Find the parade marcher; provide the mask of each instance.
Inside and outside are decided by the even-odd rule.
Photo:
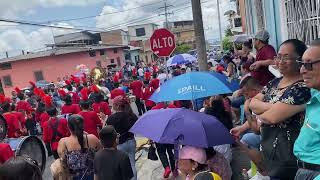
[[[0,167],[0,179],[3,180],[27,180],[25,179],[32,180],[42,180],[42,175],[39,164],[36,161],[25,155],[21,155],[23,156],[19,156],[12,158],[5,163],[1,166]]]
[[[144,74],[144,81],[148,83],[149,83],[149,82],[151,79],[151,72],[148,70],[146,70]]]
[[[157,73],[153,73],[153,77],[150,83],[150,86],[153,87],[154,90],[158,89],[160,85],[160,81],[157,77]]]
[[[102,123],[99,117],[96,112],[90,110],[90,103],[88,100],[88,92],[87,88],[83,88],[80,93],[81,95],[82,100],[80,102],[80,106],[82,110],[77,114],[81,115],[83,118],[84,131],[90,134],[92,134],[98,137],[98,128],[100,128],[102,127]]]
[[[152,86],[152,84],[148,85],[149,84],[145,84],[145,88],[144,86],[142,93],[142,98],[144,101],[144,103],[146,107],[147,111],[153,109],[151,108],[156,105],[155,104],[153,101],[149,100],[149,99],[154,92],[155,90]]]
[[[93,164],[94,156],[95,152],[102,148],[98,138],[97,139],[96,135],[84,133],[84,119],[79,115],[72,115],[68,117],[68,125],[71,135],[68,137],[63,138],[59,141],[58,150],[59,157],[65,162],[65,166],[68,168],[70,176],[71,176],[72,180],[94,180]]]
[[[119,143],[117,147],[119,151],[120,150],[126,153],[129,157],[134,177],[133,179],[136,180],[137,178],[137,173],[135,163],[136,141],[134,136],[135,135],[128,131],[130,130],[130,129],[138,119],[136,115],[133,112],[129,103],[128,99],[122,96],[117,96],[114,100],[113,104],[113,108],[115,111],[115,113],[108,117],[106,124],[111,125],[115,128],[116,132],[120,134],[119,137]]]
[[[49,120],[43,123],[43,134],[42,138],[47,147],[50,147],[51,152],[56,160],[57,159],[59,158],[57,150],[58,148],[58,144],[59,140],[70,135],[70,133],[67,124],[67,120],[62,118],[57,118],[58,112],[55,106],[53,106],[52,100],[50,96],[46,96],[45,98],[46,110],[47,114],[50,116]]]
[[[131,167],[130,160],[127,154],[123,151],[117,150],[117,146],[119,141],[119,137],[113,126],[106,126],[100,131],[99,135],[101,140],[101,144],[103,145],[103,149],[97,152],[95,156],[94,163],[94,169],[95,179],[104,179],[125,180],[129,180],[134,177],[134,175]]]
[[[72,101],[72,96],[71,98],[70,94],[66,94],[64,90],[60,89],[62,90],[59,90],[60,97],[62,98],[65,103],[64,104],[61,108],[61,114],[78,114],[81,110],[79,105],[77,104],[73,104]]]
[[[142,89],[144,85],[140,80],[134,79],[133,83],[132,81],[129,88],[132,90],[132,94],[136,97],[135,103],[137,107],[139,113],[139,117],[140,116],[146,112],[145,106],[141,99],[142,97]]]
[[[71,80],[67,80],[65,81],[66,85],[67,94],[69,94],[72,98],[72,103],[75,104],[79,104],[80,100],[78,93],[76,92],[75,91],[70,81]]]
[[[252,70],[252,77],[253,77],[259,81],[262,86],[266,85],[268,82],[274,78],[273,74],[268,70],[268,66],[274,64],[273,58],[276,56],[276,52],[274,48],[270,45],[268,44],[269,40],[269,34],[267,31],[263,30],[258,32],[257,33],[253,39],[255,49],[257,50],[257,53],[255,62],[250,66],[250,70]]]
[[[3,164],[8,160],[13,157],[14,157],[14,153],[9,144],[5,143],[0,143],[0,167],[2,163]]]
[[[95,101],[92,105],[93,110],[98,114],[103,113],[106,115],[110,116],[111,114],[111,110],[108,103],[103,101],[104,97],[99,91],[95,85],[93,85],[94,92],[96,92]]]
[[[275,59],[278,68],[283,77],[272,80],[263,88],[262,92],[255,96],[250,102],[249,108],[257,115],[257,119],[262,122],[260,130],[261,132],[261,152],[263,161],[266,167],[267,172],[271,179],[293,179],[297,171],[297,160],[293,154],[293,146],[295,141],[298,136],[303,123],[303,119],[305,112],[305,105],[311,97],[310,90],[303,81],[302,75],[299,73],[300,67],[296,60],[300,60],[307,47],[303,42],[295,39],[291,39],[282,43]]]
[[[19,120],[16,116],[17,115],[12,114],[10,110],[11,110],[11,107],[9,102],[6,102],[1,105],[1,107],[3,112],[2,114],[7,123],[8,128],[7,137],[10,138],[17,138],[21,136],[22,134],[22,129],[21,124]]]
[[[19,100],[19,102],[17,102],[16,107],[16,111],[22,112],[26,114],[30,114],[33,110],[33,109],[30,104],[26,101],[25,100],[25,96],[22,91],[18,88],[16,86],[15,91],[17,92],[17,96]]]
[[[311,90],[311,94],[312,96],[306,107],[306,113],[303,126],[302,125],[301,131],[294,145],[294,154],[298,160],[298,167],[299,169],[296,175],[295,180],[320,180],[320,123],[319,119],[320,109],[320,60],[320,39],[316,39],[311,43],[311,47],[305,52],[300,63],[301,67],[300,71],[306,84]]]
[[[125,97],[126,95],[126,94],[123,90],[119,88],[119,85],[115,86],[115,88],[111,91],[110,95],[110,99],[113,99],[118,96],[122,96]]]

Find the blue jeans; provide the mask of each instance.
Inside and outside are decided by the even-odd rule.
[[[260,149],[261,136],[254,133],[247,133],[243,135],[241,139],[241,142],[247,145],[251,148],[254,148],[258,150]]]
[[[122,144],[119,144],[117,147],[117,149],[121,151],[126,153],[128,156],[130,160],[131,165],[134,176],[131,180],[137,180],[137,173],[135,165],[136,161],[135,163],[136,144],[136,140],[134,139],[130,139],[132,140],[129,140]]]

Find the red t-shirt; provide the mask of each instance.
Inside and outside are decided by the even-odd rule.
[[[251,72],[251,76],[260,82],[261,85],[264,86],[270,81],[274,78],[274,75],[269,71],[267,66],[264,66],[258,69],[259,70],[253,71]],[[274,48],[270,45],[266,45],[258,51],[256,57],[256,61],[261,61],[273,59],[276,54],[276,52]]]
[[[3,164],[12,157],[14,157],[14,153],[11,148],[9,144],[5,143],[0,143],[0,164]]]
[[[150,100],[149,99],[153,93],[154,91],[153,87],[146,87],[145,89],[144,87],[142,94],[142,98],[145,102],[145,105],[148,107],[152,107],[156,104],[152,101]]]
[[[8,128],[7,135],[8,138],[15,138],[19,137],[21,124],[20,125],[19,119],[16,117],[17,116],[9,112],[7,113],[2,114],[5,119],[7,123]]]
[[[134,96],[135,94],[136,98],[141,98],[142,96],[142,91],[143,83],[141,81],[137,80],[136,80],[131,83],[129,88],[132,89],[132,92]]]
[[[171,108],[177,108],[174,104],[170,104],[166,107],[170,109]]]
[[[151,73],[149,72],[145,72],[144,77],[145,80],[149,81],[151,78]]]
[[[150,84],[155,90],[159,88],[160,82],[160,80],[156,78],[154,79],[152,79],[150,83]]]
[[[114,83],[119,83],[119,76],[118,75],[114,75],[113,80]]]
[[[79,104],[80,100],[80,98],[78,94],[79,93],[74,92],[70,92],[67,94],[70,94],[72,98],[72,104]]]
[[[81,110],[79,105],[77,104],[74,104],[70,105],[63,105],[61,109],[61,114],[78,114]]]
[[[40,116],[40,125],[43,129],[44,122],[47,122],[50,118],[50,117],[47,112],[43,112]]]
[[[108,103],[106,102],[101,102],[99,103],[94,103],[93,102],[92,107],[95,113],[96,112],[98,115],[101,111],[102,112],[106,115],[110,116],[111,114],[111,110]]]
[[[162,109],[165,108],[165,104],[163,103],[159,103],[157,104],[155,105],[157,106],[152,107],[152,110]]]
[[[24,128],[26,123],[26,119],[23,113],[22,112],[18,112],[14,111],[15,112],[11,112],[15,117],[16,115],[16,117],[19,121],[21,125],[22,128]]]
[[[96,112],[92,111],[82,111],[78,114],[82,116],[84,120],[83,125],[84,123],[84,131],[85,131],[90,134],[94,134],[97,138],[98,136],[99,138],[97,128],[98,126],[102,126],[102,123]]]
[[[58,143],[61,138],[66,137],[70,135],[70,130],[69,132],[67,120],[63,118],[59,119],[58,125],[57,128],[57,133],[56,137],[53,137],[53,127],[54,127],[57,120],[57,118],[49,118],[51,119],[43,123],[43,134],[42,138],[45,143],[51,143],[51,149],[55,151],[58,147]],[[58,134],[59,132],[59,136]]]
[[[113,99],[118,96],[124,96],[125,98],[126,94],[125,93],[122,89],[116,88],[112,90],[110,94],[111,94],[111,99]]]
[[[24,100],[22,100],[18,102],[17,103],[15,110],[18,111],[24,111],[28,113],[31,113],[29,112],[33,111],[33,109],[29,103]]]
[[[132,71],[132,75],[133,77],[137,76],[137,72],[136,68],[133,68]]]

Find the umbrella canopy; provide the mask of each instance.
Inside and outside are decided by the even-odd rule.
[[[233,143],[233,139],[229,132],[222,123],[213,116],[182,108],[176,108],[174,109],[169,109],[153,110],[149,111],[140,118],[130,130],[130,132],[141,135],[154,141],[159,143],[172,144],[177,144],[193,146],[198,147],[210,147],[218,145],[227,144]]]
[[[149,99],[155,102],[161,102],[179,100],[194,100],[200,98],[215,95],[231,93],[235,90],[229,86],[232,84],[228,82],[226,78],[217,73],[199,72],[191,72],[178,76],[166,82],[157,89]]]
[[[189,54],[179,54],[177,55],[176,55],[170,58],[169,59],[167,62],[167,67],[173,66],[175,65],[179,65],[192,63],[198,60],[193,56]]]
[[[232,37],[232,42],[237,43],[242,43],[247,42],[251,39],[253,38],[245,34],[242,35],[236,35]]]

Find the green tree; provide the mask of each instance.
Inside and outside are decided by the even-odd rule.
[[[228,37],[233,36],[233,34],[230,28],[229,28],[225,30],[225,36]]]
[[[230,39],[231,38],[227,36],[225,37],[224,38],[222,42],[224,52],[225,51],[227,51],[233,49],[233,44]]]
[[[190,45],[186,44],[180,44],[182,45],[178,45],[175,50],[175,54],[179,54],[186,53],[192,49],[192,47]]]

